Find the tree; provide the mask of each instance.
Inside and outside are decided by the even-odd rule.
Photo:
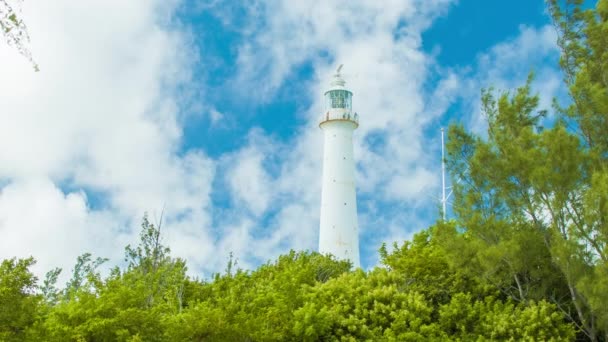
[[[308,293],[315,287],[348,271],[351,267],[349,262],[340,261],[315,253],[290,251],[290,253],[279,257],[276,261],[266,263],[254,271],[232,270],[234,263],[230,260],[225,275],[216,275],[211,283],[192,283],[186,290],[186,309],[181,313],[171,317],[167,324],[167,339],[177,341],[284,341],[293,339],[294,313],[304,305]]]
[[[45,278],[43,284],[40,288],[40,291],[44,298],[47,303],[52,306],[56,305],[60,298],[61,294],[60,290],[56,286],[57,281],[59,276],[62,271],[62,268],[54,268],[46,273]]]
[[[502,339],[519,340],[567,340],[574,335],[573,327],[565,322],[555,306],[544,301],[517,302],[499,295],[498,291],[472,275],[455,268],[438,234],[440,225],[417,234],[411,242],[407,241],[390,252],[382,247],[381,256],[385,265],[367,272],[360,270],[352,272],[350,262],[311,252],[291,252],[250,272],[236,268],[236,262],[231,258],[224,274],[217,274],[206,282],[185,276],[185,261],[170,256],[170,250],[161,242],[160,225],[153,225],[144,216],[138,246],[125,248],[126,268],[112,268],[108,277],[100,277],[99,267],[107,260],[86,253],[78,257],[71,278],[62,290],[55,287],[59,269],[48,272],[40,293],[36,294],[36,279],[28,270],[34,259],[5,260],[0,268],[0,339],[11,341],[304,341],[330,340],[337,341],[380,340],[384,341]]]
[[[295,311],[294,340],[369,341],[470,340],[570,340],[575,334],[571,325],[564,322],[562,313],[553,305],[544,301],[523,303],[500,297],[498,291],[490,286],[483,286],[480,279],[474,279],[452,266],[448,260],[449,256],[435,235],[438,227],[416,234],[411,242],[407,241],[388,252],[384,247],[380,253],[387,268],[376,268],[368,272],[358,271],[344,274],[312,288],[301,308]]]
[[[411,241],[404,241],[402,245],[394,244],[392,252],[389,253],[385,244],[380,249],[381,262],[394,273],[400,276],[410,291],[414,291],[422,294],[436,306],[445,304],[450,301],[453,294],[461,292],[475,293],[480,298],[495,294],[496,289],[479,282],[477,274],[467,274],[465,269],[450,260],[450,250],[446,249],[440,238],[445,237],[443,223],[439,223],[428,229],[415,234]],[[464,259],[462,254],[457,258],[451,258],[457,260]]]
[[[35,294],[36,286],[36,278],[29,269],[35,262],[33,258],[23,259],[13,259],[2,260],[0,267],[0,340],[5,341],[21,341],[25,339],[28,334],[28,329],[36,323],[41,296]]]
[[[125,260],[129,263],[124,271],[115,266],[104,280],[97,269],[106,259],[93,259],[88,252],[78,258],[72,277],[57,304],[52,307],[45,321],[40,335],[44,336],[44,340],[55,341],[77,340],[114,341],[165,341],[163,323],[169,316],[178,314],[183,308],[183,291],[186,280],[186,268],[184,260],[170,257],[170,249],[161,243],[160,225],[151,224],[145,215],[142,221],[139,244],[135,247],[127,246],[125,250]]]
[[[449,336],[449,340],[467,341],[478,340],[541,341],[571,341],[575,336],[575,331],[572,326],[563,322],[563,315],[552,305],[545,301],[528,303],[527,305],[517,304],[510,300],[502,301],[490,296],[477,300],[469,293],[457,293],[452,298],[450,302],[440,307],[438,321],[444,335]]]
[[[328,340],[356,341],[361,340],[379,340],[400,341],[437,339],[440,335],[440,329],[432,317],[433,307],[419,292],[407,291],[398,275],[385,269],[376,269],[368,274],[360,270],[339,277],[312,289],[303,307],[295,312],[295,321],[294,332],[297,340],[313,341]]]
[[[575,132],[583,144],[588,155],[584,169],[585,183],[578,195],[571,217],[572,223],[576,228],[572,237],[581,241],[579,244],[565,244],[560,251],[562,255],[574,250],[580,255],[583,249],[586,254],[582,262],[589,267],[583,274],[576,275],[576,288],[584,305],[582,312],[589,311],[587,325],[590,330],[598,329],[604,331],[604,339],[608,341],[608,293],[608,225],[608,183],[608,136],[606,132],[608,128],[608,0],[598,0],[595,9],[584,9],[580,0],[559,1],[551,0],[549,5],[559,36],[558,42],[562,52],[560,63],[565,75],[564,81],[568,87],[572,104],[564,108],[559,108],[562,115],[570,121]]]
[[[538,97],[530,94],[530,81],[513,93],[503,92],[496,97],[492,89],[482,91],[482,109],[488,121],[487,139],[467,132],[462,126],[455,125],[450,128],[448,148],[448,167],[455,179],[454,194],[458,229],[462,234],[447,242],[466,250],[471,262],[462,266],[480,274],[512,299],[522,302],[544,298],[553,302],[577,325],[583,335],[592,340],[608,340],[607,278],[608,210],[608,141],[606,133],[608,124],[608,0],[599,0],[595,9],[583,9],[581,0],[553,1],[548,3],[560,35],[558,43],[562,49],[561,65],[570,94],[571,104],[563,108],[556,104],[558,119],[553,127],[542,127],[539,120],[548,113],[538,109]]]
[[[585,212],[583,200],[591,189],[585,174],[588,155],[578,139],[560,123],[549,129],[539,130],[537,125],[539,117],[535,112],[538,101],[537,96],[530,96],[530,81],[513,95],[504,93],[496,100],[490,91],[482,92],[483,108],[488,120],[488,140],[468,133],[460,126],[452,126],[449,133],[448,154],[448,165],[453,175],[463,180],[454,186],[454,206],[462,236],[447,241],[453,251],[466,250],[471,262],[460,265],[477,273],[513,300],[523,302],[545,298],[554,302],[593,340],[598,336],[597,315],[592,311],[586,298],[582,296],[580,283],[586,275],[591,274],[597,263],[589,252],[592,244],[599,242],[599,232],[593,232],[594,228],[584,225],[577,215]]]
[[[170,302],[173,307],[179,311],[183,306],[184,287],[186,278],[186,264],[184,260],[170,257],[170,248],[163,245],[161,239],[162,217],[157,225],[151,224],[145,214],[141,226],[139,245],[134,248],[128,245],[125,249],[125,260],[128,264],[127,269],[123,274],[123,280],[127,280],[142,287],[141,292],[145,294],[145,305],[149,307],[153,306],[157,300],[162,300],[166,303]]]
[[[19,52],[21,54],[30,61],[37,72],[39,70],[38,66],[34,61],[31,52],[27,46],[29,44],[30,40],[27,28],[19,13],[20,5],[23,0],[17,0],[17,7],[13,6],[6,0],[0,0],[0,29],[2,32],[5,42],[10,46],[14,46]]]

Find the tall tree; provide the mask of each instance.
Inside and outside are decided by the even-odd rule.
[[[576,275],[576,289],[584,302],[589,318],[587,325],[592,329],[596,327],[604,332],[604,340],[608,340],[608,161],[608,93],[608,0],[598,0],[594,9],[585,9],[583,0],[558,1],[550,0],[549,5],[559,36],[558,42],[562,52],[560,63],[565,76],[564,80],[569,90],[571,104],[565,108],[558,108],[581,140],[588,155],[582,172],[585,182],[573,198],[573,203],[568,211],[570,223],[573,227],[570,241],[575,241],[561,247],[562,260],[571,260],[562,256],[575,249],[581,257],[579,262],[589,267],[584,274]]]
[[[461,253],[470,256],[472,262],[462,264],[483,277],[512,299],[522,302],[549,298],[568,315],[591,340],[597,340],[601,323],[599,314],[590,305],[589,298],[583,294],[583,280],[603,263],[600,256],[606,250],[602,242],[602,233],[595,224],[586,224],[583,215],[587,210],[585,198],[592,194],[600,195],[587,174],[589,152],[575,135],[569,133],[561,122],[550,129],[541,130],[538,126],[537,97],[530,95],[529,83],[514,94],[504,93],[496,100],[490,90],[483,93],[483,108],[488,120],[488,140],[466,132],[462,126],[451,126],[448,147],[448,165],[453,175],[462,180],[454,186],[455,199],[454,208],[460,227],[465,233],[458,239],[446,240],[458,250],[458,246],[473,252]],[[466,243],[457,244],[459,239],[469,239]]]
[[[125,270],[115,267],[105,279],[101,277],[98,268],[106,259],[93,259],[88,252],[77,258],[72,277],[57,304],[52,307],[39,334],[49,341],[83,340],[92,341],[165,341],[163,320],[182,311],[186,269],[184,260],[170,257],[170,249],[161,243],[160,225],[154,225],[144,216],[141,227],[139,244],[135,247],[127,246],[125,250],[125,258],[128,264]]]
[[[505,92],[498,95],[491,89],[482,92],[482,108],[488,122],[487,139],[468,132],[460,125],[450,128],[447,161],[455,180],[455,209],[459,226],[468,242],[460,245],[470,251],[472,269],[497,286],[508,296],[518,301],[550,299],[567,314],[589,340],[608,340],[608,248],[608,206],[608,78],[608,0],[599,0],[595,8],[584,9],[582,0],[552,1],[548,2],[560,35],[559,42],[562,49],[561,63],[570,93],[571,105],[557,110],[558,120],[554,126],[544,130],[539,121],[548,112],[538,109],[538,97],[530,94],[530,81],[513,93]]]

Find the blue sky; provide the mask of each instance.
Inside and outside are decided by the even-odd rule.
[[[310,60],[303,60],[293,66],[282,81],[281,87],[273,92],[272,99],[235,98],[228,84],[239,71],[237,67],[238,49],[248,37],[239,31],[236,22],[254,23],[262,28],[265,21],[248,16],[246,7],[240,7],[229,1],[217,1],[199,10],[192,10],[198,1],[185,2],[179,13],[179,21],[191,28],[202,62],[195,67],[206,84],[202,95],[222,111],[239,118],[240,123],[229,130],[213,129],[209,117],[191,121],[185,128],[187,136],[184,147],[201,147],[213,155],[219,155],[244,143],[241,138],[253,125],[284,140],[293,137],[298,127],[304,123],[301,113],[312,104],[311,96],[302,96],[304,89],[314,78],[314,70]],[[422,32],[422,50],[435,57],[440,66],[453,68],[470,67],[474,62],[476,57],[497,43],[518,37],[521,25],[538,28],[550,23],[543,0],[516,0],[508,2],[492,2],[477,0],[470,0],[449,3],[446,13],[441,14],[428,29]],[[226,25],[222,20],[226,6],[236,13]],[[332,55],[322,49],[315,54],[332,61]]]
[[[534,88],[541,96],[541,106],[548,107],[553,96],[563,96],[555,36],[542,0],[487,1],[475,0],[309,1],[293,2],[277,0],[243,2],[229,1],[94,1],[85,6],[62,0],[53,6],[26,0],[22,13],[30,29],[32,52],[42,71],[36,73],[12,48],[0,45],[1,72],[7,79],[0,86],[0,116],[5,124],[0,129],[0,232],[6,237],[0,244],[0,257],[35,255],[40,272],[58,265],[69,270],[77,255],[89,251],[119,263],[124,246],[137,240],[138,224],[145,211],[155,221],[164,209],[164,237],[176,255],[188,259],[191,274],[205,277],[224,268],[230,251],[244,268],[252,268],[292,249],[317,249],[322,143],[317,121],[322,109],[322,94],[334,69],[342,63],[348,87],[354,92],[353,105],[362,122],[355,134],[362,267],[369,268],[378,263],[377,249],[382,242],[402,241],[438,220],[440,185],[440,127],[457,122],[482,133],[485,124],[479,112],[479,89],[490,86],[506,90],[522,85],[531,69],[536,73]]]

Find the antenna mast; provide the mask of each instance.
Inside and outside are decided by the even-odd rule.
[[[442,126],[441,131],[441,156],[442,184],[442,209],[443,221],[447,220],[446,219],[446,205],[447,199],[446,195],[445,174],[445,161],[444,140],[444,129]]]

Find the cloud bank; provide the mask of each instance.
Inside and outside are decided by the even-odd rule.
[[[192,69],[214,67],[198,55],[192,36],[198,34],[174,19],[183,3],[176,1],[91,1],[84,4],[61,0],[52,4],[28,2],[24,12],[32,39],[32,51],[42,71],[33,74],[30,64],[9,47],[0,46],[0,173],[0,258],[35,255],[39,274],[57,265],[69,269],[78,255],[86,251],[121,262],[122,247],[137,240],[139,220],[146,210],[154,223],[162,213],[165,238],[175,255],[187,258],[191,273],[205,277],[224,268],[229,252],[233,252],[242,267],[250,268],[292,249],[317,249],[322,147],[318,118],[323,109],[322,94],[336,65],[345,63],[347,85],[354,93],[354,109],[359,113],[361,124],[354,136],[363,263],[367,268],[377,263],[376,250],[382,242],[401,241],[437,219],[440,188],[439,127],[452,119],[483,129],[478,110],[479,88],[493,84],[502,89],[520,85],[530,68],[556,56],[554,37],[549,28],[521,27],[519,35],[480,53],[467,69],[455,69],[437,64],[433,53],[423,51],[421,35],[437,17],[448,15],[452,0],[333,1],[293,2],[274,0],[252,2],[237,10],[218,0],[197,9],[214,15],[243,38],[234,47],[236,64],[225,85],[255,106],[271,103],[280,90],[290,89],[307,103],[296,113],[288,113],[303,123],[286,139],[252,127],[241,145],[211,158],[203,146],[190,146],[184,137],[184,129],[194,115],[193,108],[209,108],[210,129],[226,129],[221,122],[239,122],[207,97],[195,101],[185,89],[206,89],[205,80],[195,78]],[[545,99],[559,93],[559,73],[549,66],[538,69],[537,87]],[[305,67],[311,70],[310,77],[292,85],[294,71]]]

